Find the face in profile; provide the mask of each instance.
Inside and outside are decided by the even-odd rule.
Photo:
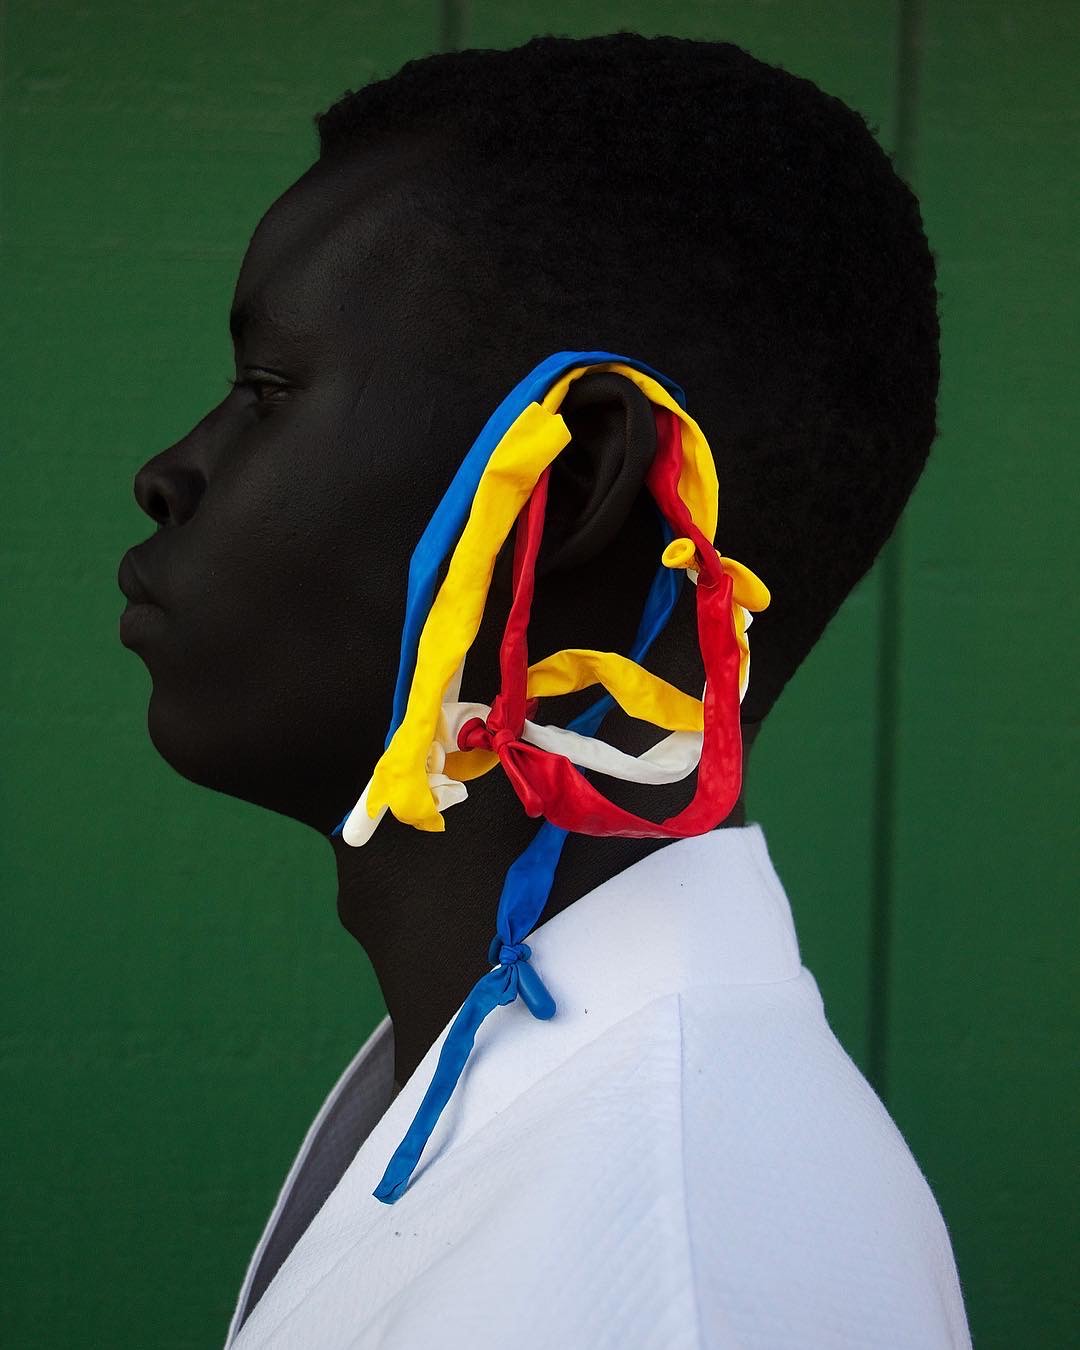
[[[431,188],[430,151],[416,141],[375,147],[335,167],[316,165],[273,205],[258,225],[240,269],[232,309],[237,383],[185,436],[146,462],[135,478],[135,496],[157,529],[121,561],[119,584],[133,600],[121,619],[121,640],[143,659],[153,680],[147,723],[154,746],[178,771],[195,782],[259,803],[329,832],[353,802],[382,748],[394,678],[408,558],[465,448],[445,409],[463,410],[453,396],[465,342],[458,304],[466,268],[455,243],[419,205]]]

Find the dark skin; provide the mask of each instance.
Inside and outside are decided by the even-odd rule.
[[[326,837],[353,805],[382,750],[395,679],[409,554],[458,464],[505,393],[542,358],[563,348],[621,350],[617,334],[547,330],[539,312],[535,330],[507,332],[499,359],[480,369],[470,362],[466,288],[482,284],[475,244],[434,223],[424,204],[442,190],[439,165],[452,148],[419,137],[383,139],[341,164],[313,166],[263,216],[243,261],[234,296],[236,374],[252,384],[233,389],[183,437],[138,470],[134,495],[158,530],[124,558],[120,584],[154,602],[128,606],[120,638],[145,661],[153,680],[147,727],[156,749],[186,778],[301,821]],[[363,849],[329,838],[337,866],[338,915],[372,961],[394,1027],[396,1088],[404,1083],[488,965],[502,876],[537,831],[499,769],[471,783],[468,802],[448,809],[444,834],[420,833],[388,817]],[[660,537],[641,487],[656,444],[650,403],[633,382],[615,373],[595,371],[574,382],[561,409],[573,439],[556,464],[530,636],[534,657],[570,644],[627,651],[660,550]],[[571,836],[540,923],[667,841]],[[496,689],[496,644],[508,597],[509,548],[500,555],[484,626],[468,659],[462,697],[489,702]],[[701,690],[688,594],[649,658],[650,668],[684,688]],[[693,783],[644,788],[601,783],[623,807],[660,820],[685,804]],[[605,722],[603,737],[636,754],[657,736],[618,713]],[[563,723],[582,703],[555,699],[536,718]],[[745,824],[741,798],[723,825]],[[757,727],[743,727],[746,752]]]

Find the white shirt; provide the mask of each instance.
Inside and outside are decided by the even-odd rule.
[[[829,1028],[816,981],[801,961],[791,910],[757,823],[671,843],[599,886],[529,934],[533,963],[558,1004],[554,1019],[538,1022],[519,1001],[493,1010],[478,1032],[473,1052],[402,1199],[388,1206],[371,1195],[429,1084],[449,1023],[391,1104],[392,1028],[385,1018],[335,1087],[308,1134],[249,1268],[227,1343],[234,1350],[471,1350],[487,1344],[532,1350],[958,1350],[971,1344],[949,1235],[929,1186],[887,1110]],[[280,1266],[246,1318],[255,1273],[276,1240]],[[283,1219],[297,1229],[296,1198],[305,1184],[314,1219],[281,1247]]]

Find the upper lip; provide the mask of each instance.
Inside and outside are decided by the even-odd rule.
[[[122,558],[118,571],[117,578],[119,587],[128,600],[134,604],[156,603],[144,582],[137,568],[130,549]]]

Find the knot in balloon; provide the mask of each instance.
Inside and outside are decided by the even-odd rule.
[[[523,960],[528,960],[531,956],[531,947],[525,942],[505,943],[500,936],[496,935],[489,948],[489,960],[492,964],[511,965]]]
[[[489,961],[499,966],[505,973],[508,983],[500,1001],[512,1001],[519,996],[533,1016],[540,1020],[549,1020],[556,1011],[555,1001],[529,959],[532,954],[530,946],[524,942],[506,942],[497,933],[489,948]]]
[[[486,720],[479,717],[471,718],[463,724],[458,734],[458,746],[461,751],[482,750],[498,754],[507,746],[516,743],[520,738],[521,732],[506,726],[497,725],[497,712],[494,707]]]
[[[458,745],[461,750],[466,751],[477,750],[490,751],[494,748],[493,743],[493,735],[485,720],[479,717],[474,717],[465,722],[460,729],[458,736]]]
[[[496,754],[505,746],[514,742],[517,738],[516,734],[508,728],[501,728],[494,731],[491,735],[491,748]]]

